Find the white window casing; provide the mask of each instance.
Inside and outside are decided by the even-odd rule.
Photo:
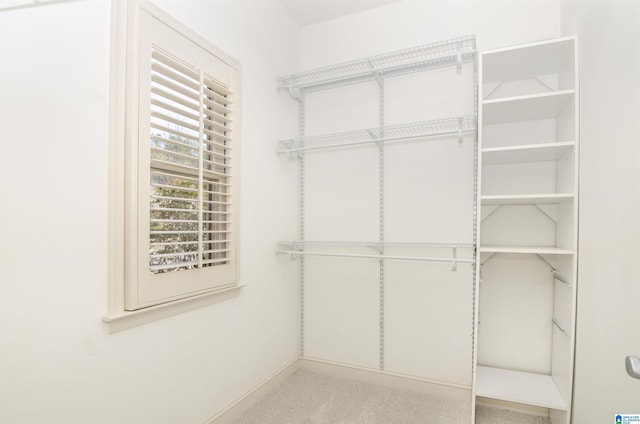
[[[239,275],[239,204],[239,133],[238,128],[239,64],[206,41],[147,3],[130,2],[127,14],[125,136],[124,161],[124,291],[123,312],[139,310],[193,297],[198,297],[238,286]]]

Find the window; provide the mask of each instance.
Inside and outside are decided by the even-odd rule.
[[[149,5],[132,3],[128,18],[127,47],[124,189],[125,193],[124,212],[125,233],[124,238],[124,310],[131,311],[238,286],[238,141],[236,124],[238,115],[238,64],[205,41]]]

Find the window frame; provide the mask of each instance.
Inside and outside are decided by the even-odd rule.
[[[114,0],[112,4],[112,12],[110,88],[109,181],[108,285],[109,293],[108,311],[103,317],[111,333],[237,296],[243,286],[240,282],[240,227],[239,191],[240,179],[239,165],[241,65],[237,61],[185,26],[155,6],[144,0],[132,0],[125,2]],[[141,39],[149,36],[147,29],[140,26],[141,17],[149,16],[169,28],[208,53],[227,67],[230,73],[234,95],[233,131],[232,220],[234,224],[232,245],[233,255],[231,278],[219,283],[149,300],[148,296],[139,296],[138,279],[140,271],[149,273],[149,251],[140,246],[140,235],[149,238],[149,196],[139,194],[139,175],[150,174],[150,169],[141,169],[139,148],[145,144],[149,151],[149,134],[143,139],[138,140],[144,133],[143,125],[138,125],[138,102],[141,65],[138,61],[139,45]],[[205,271],[216,266],[166,273],[180,275],[172,279],[189,280],[191,271]],[[139,220],[146,210],[146,220]]]

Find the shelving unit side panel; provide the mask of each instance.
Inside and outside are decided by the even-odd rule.
[[[576,241],[576,233],[577,229],[575,219],[575,209],[576,199],[564,202],[558,205],[558,221],[556,227],[557,227],[556,244],[559,248],[571,249],[575,250],[577,248]]]
[[[559,324],[566,331],[562,331],[554,325],[552,360],[552,370],[551,374],[564,400],[569,404],[571,397],[571,384],[570,380],[572,363],[570,359],[572,355],[572,345],[575,339],[573,325],[575,313],[574,302],[573,303],[575,282],[573,270],[571,269],[573,264],[573,257],[569,257],[555,265],[559,273],[567,282],[556,280],[554,288],[554,317]]]
[[[476,106],[478,115],[477,120],[478,133],[477,137],[476,178],[475,206],[476,210],[475,223],[476,232],[475,247],[475,269],[473,293],[473,325],[472,340],[473,344],[472,357],[472,364],[471,417],[471,424],[475,424],[476,418],[477,390],[478,356],[479,332],[479,308],[481,296],[480,286],[481,268],[481,264],[480,241],[482,236],[481,219],[483,215],[481,200],[482,191],[481,184],[483,177],[483,156],[481,152],[485,149],[485,135],[483,121],[483,109],[481,104],[484,97],[483,84],[483,55],[479,54],[477,65],[477,91]]]
[[[577,194],[577,182],[575,176],[576,165],[575,158],[574,149],[571,149],[561,156],[556,162],[557,188],[557,192],[569,192]]]
[[[564,107],[560,109],[556,119],[556,140],[576,140],[577,131],[576,124],[577,120],[575,99],[578,97],[574,94],[572,101],[567,102]]]
[[[572,350],[570,346],[571,338],[567,336],[557,328],[554,328],[552,357],[553,357],[551,376],[557,388],[565,403],[570,404],[571,398],[571,391],[572,383],[570,380],[571,376],[570,369],[570,355]]]

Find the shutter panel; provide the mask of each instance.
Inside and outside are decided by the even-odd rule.
[[[125,271],[125,309],[134,310],[203,294],[224,287],[237,286],[239,265],[238,260],[238,141],[232,127],[232,118],[236,118],[240,65],[203,39],[174,22],[168,22],[141,9],[137,17],[137,45],[129,45],[128,70],[132,81],[127,97],[127,154],[130,159],[126,172],[127,185],[125,219],[126,258]]]
[[[231,192],[230,188],[231,166],[231,121],[228,117],[231,91],[203,72],[174,58],[157,48],[152,47],[151,59],[150,160],[149,270],[153,273],[160,273],[227,264],[231,250]]]

